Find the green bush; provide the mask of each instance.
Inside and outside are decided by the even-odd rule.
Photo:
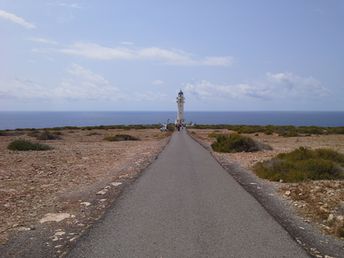
[[[118,134],[114,136],[109,136],[104,138],[104,140],[111,141],[136,141],[141,139],[138,138],[130,135],[124,134]]]
[[[327,180],[344,179],[344,155],[329,149],[320,149],[312,150],[302,147],[300,148],[288,153],[279,154],[271,160],[257,163],[253,168],[255,172],[259,177],[275,181],[283,180],[285,182],[297,182],[307,180]]]
[[[101,133],[95,132],[90,132],[92,133],[88,133],[87,136],[101,135],[99,134]]]
[[[37,143],[34,143],[30,141],[23,139],[18,139],[13,141],[8,145],[8,149],[10,150],[21,151],[27,151],[31,150],[38,151],[43,151],[53,149],[49,145]]]
[[[10,130],[0,130],[0,136],[16,136],[24,134],[23,132]]]
[[[171,123],[170,123],[168,124],[167,125],[167,131],[172,132],[174,132],[176,127],[175,128],[175,124]]]
[[[232,125],[228,124],[206,125],[197,125],[197,124],[192,127],[198,129],[226,129],[238,132],[239,133],[264,133],[268,135],[275,133],[281,136],[287,137],[291,137],[307,135],[316,134],[316,135],[335,134],[344,134],[344,127],[329,127],[307,126],[287,126],[265,125]]]
[[[33,129],[31,130],[27,133],[28,136],[37,138],[41,133],[42,132],[36,129]]]
[[[262,144],[255,141],[249,137],[240,135],[235,133],[233,133],[229,135],[217,135],[216,137],[216,141],[211,145],[214,151],[221,152],[233,153],[234,152],[253,152],[258,151],[264,149],[271,149],[271,147],[267,145]]]
[[[50,132],[46,130],[36,135],[36,138],[39,140],[58,140],[62,138],[58,135],[53,133],[50,133]]]
[[[217,138],[220,134],[221,136],[221,133],[216,132],[212,132],[208,134],[208,137],[211,138],[215,138],[216,140],[216,136]]]

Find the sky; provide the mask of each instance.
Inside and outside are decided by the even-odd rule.
[[[344,0],[236,0],[177,0],[171,1],[136,0],[69,1],[51,0],[0,0],[0,111],[150,111],[176,110],[176,95],[182,89],[186,98],[185,109],[190,111],[344,111]]]

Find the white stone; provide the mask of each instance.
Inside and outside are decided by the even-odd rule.
[[[116,187],[122,184],[122,182],[113,182],[110,184]]]
[[[344,217],[341,215],[340,215],[336,217],[336,220],[340,221],[341,223],[344,219]]]
[[[292,191],[287,190],[285,193],[286,196],[290,196],[291,192]]]
[[[327,221],[329,222],[333,221],[334,217],[334,215],[333,214],[329,214]]]
[[[82,202],[79,204],[86,206],[87,207],[91,205],[91,203],[89,202]]]
[[[60,236],[65,235],[65,232],[63,231],[57,231],[56,233],[55,231],[55,236]]]
[[[40,221],[40,223],[51,222],[59,222],[63,220],[71,217],[71,215],[67,213],[47,213]]]
[[[106,194],[108,190],[106,189],[104,189],[99,191],[98,190],[97,195],[105,195]]]
[[[28,227],[18,227],[17,230],[20,231],[29,231],[32,229]]]

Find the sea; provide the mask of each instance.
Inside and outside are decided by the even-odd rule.
[[[0,129],[37,128],[44,128],[68,126],[86,126],[109,125],[157,124],[170,122],[174,122],[176,116],[176,112],[172,111],[151,112],[147,111],[121,111],[114,112],[110,111],[68,112],[21,112],[7,111],[5,112],[0,112]],[[196,124],[206,124],[259,125],[283,125],[306,126],[344,126],[344,112],[320,112],[290,111],[240,111],[236,112],[228,111],[219,112],[199,111],[185,112],[186,121]]]

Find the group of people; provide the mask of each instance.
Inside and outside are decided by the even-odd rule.
[[[176,127],[179,132],[181,130],[185,127],[184,124],[180,123],[178,123],[177,122]]]

